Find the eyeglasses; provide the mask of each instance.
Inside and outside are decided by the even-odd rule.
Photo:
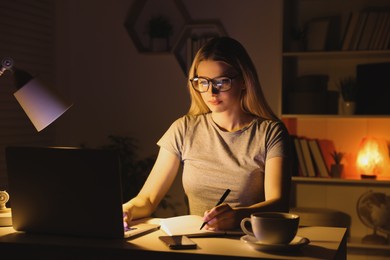
[[[210,86],[211,83],[213,88],[219,92],[224,92],[230,90],[232,86],[232,80],[238,77],[240,75],[237,75],[233,77],[219,77],[211,79],[203,77],[195,77],[191,79],[190,80],[192,86],[197,92],[202,93],[207,92]]]

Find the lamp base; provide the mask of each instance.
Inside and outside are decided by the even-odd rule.
[[[7,209],[3,210],[0,210],[0,227],[12,226],[12,218],[11,209]]]
[[[378,176],[374,175],[361,174],[361,178],[364,179],[376,179],[376,177]]]

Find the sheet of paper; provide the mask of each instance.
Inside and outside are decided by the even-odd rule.
[[[230,235],[241,235],[245,234],[240,230],[228,231],[210,231],[205,229],[199,230],[203,222],[203,218],[201,216],[193,215],[184,215],[180,216],[163,219],[162,218],[160,222],[161,228],[167,235],[186,235],[189,237],[213,236]]]

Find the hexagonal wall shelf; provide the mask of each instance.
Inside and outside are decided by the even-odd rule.
[[[168,44],[164,50],[159,49],[157,52],[163,51],[167,52],[171,51],[172,47],[177,40],[177,38],[186,23],[190,18],[182,3],[178,0],[168,0],[164,1],[158,0],[135,0],[131,8],[124,24],[129,35],[132,39],[139,52],[151,52],[155,51],[151,44],[152,40],[148,32],[147,25],[151,18],[160,16],[166,19],[172,26],[172,33],[169,37],[167,42]]]
[[[193,59],[196,53],[201,46],[209,39],[216,36],[226,36],[227,34],[223,26],[220,21],[216,20],[204,20],[200,21],[194,21],[186,25],[185,26],[176,43],[173,49],[174,54],[180,65],[185,75],[188,75],[188,71],[191,65]]]
[[[204,20],[196,21],[192,20],[189,13],[181,0],[168,0],[164,1],[158,0],[135,0],[131,8],[124,24],[127,31],[139,52],[173,52],[181,68],[186,75],[196,52],[203,43],[208,39],[215,36],[224,36],[228,34],[219,20]],[[148,35],[147,25],[151,18],[158,16],[166,18],[173,27],[172,35],[169,38],[167,47],[157,49],[152,46],[152,42],[156,42]]]

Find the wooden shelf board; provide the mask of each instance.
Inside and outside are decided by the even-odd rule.
[[[390,253],[390,244],[383,245],[377,244],[365,244],[361,242],[362,240],[362,238],[356,237],[350,237],[347,242],[347,247],[350,248],[365,249],[382,250],[389,251]]]
[[[362,179],[354,178],[356,179],[349,178],[351,179],[339,178],[332,178],[310,177],[303,177],[293,176],[292,178],[292,182],[299,183],[322,183],[326,184],[347,185],[366,185],[385,186],[389,186],[390,184],[390,178],[386,177],[384,177],[376,179]]]

